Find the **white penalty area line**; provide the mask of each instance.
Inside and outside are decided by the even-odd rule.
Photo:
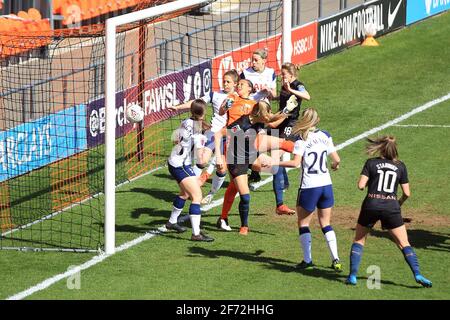
[[[21,300],[37,292],[45,289],[57,282],[73,275],[80,271],[85,270],[103,261],[111,255],[103,254],[94,257],[85,263],[64,273],[56,275],[26,290],[7,298],[7,300]],[[431,101],[421,106],[416,108],[405,114],[382,125],[367,131],[336,146],[337,150],[340,150],[354,143],[389,127],[393,126],[402,121],[409,118],[414,115],[424,111],[438,104],[450,99],[450,93],[446,94],[446,95]],[[116,253],[130,248],[144,241],[152,238],[161,233],[157,231],[153,231],[145,234],[116,248]],[[255,189],[259,188],[273,180],[272,175],[254,185]],[[203,207],[210,209],[219,206],[223,203],[223,198],[215,201],[208,206]]]
[[[426,128],[450,128],[450,125],[436,125],[418,124],[410,124],[408,125],[396,125],[393,127],[408,127],[419,128],[423,127]]]

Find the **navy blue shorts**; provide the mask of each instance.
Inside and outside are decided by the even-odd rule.
[[[309,212],[313,212],[316,208],[323,209],[330,208],[334,206],[334,197],[333,192],[332,185],[323,186],[314,188],[303,189],[299,189],[298,194],[297,201],[297,205]]]
[[[179,183],[186,178],[194,176],[195,177],[196,176],[191,166],[190,165],[186,165],[178,167],[174,167],[169,164],[168,165],[169,172],[174,179]]]

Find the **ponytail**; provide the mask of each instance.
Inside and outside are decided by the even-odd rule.
[[[296,135],[300,135],[303,140],[306,141],[308,136],[309,132],[313,131],[316,129],[316,125],[319,123],[320,119],[316,109],[312,108],[308,108],[303,111],[301,118],[296,122],[296,123],[293,128],[292,134]]]
[[[377,138],[367,138],[368,143],[366,146],[366,150],[367,154],[371,156],[378,155],[382,156],[382,157],[392,161],[397,162],[398,160],[398,153],[396,140],[395,136],[389,135],[385,135]]]
[[[192,121],[193,120],[199,124],[200,128],[194,128],[195,133],[196,132],[208,130],[212,127],[202,119],[203,118],[206,111],[206,102],[201,99],[197,99],[192,102],[192,103],[190,108]]]

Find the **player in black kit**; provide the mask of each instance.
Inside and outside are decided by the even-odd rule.
[[[270,129],[270,134],[273,134],[274,129],[278,131],[278,137],[296,142],[300,137],[291,135],[292,129],[299,117],[302,100],[310,100],[310,96],[303,83],[296,78],[297,71],[298,71],[295,65],[291,63],[284,63],[281,68],[282,84],[281,90],[278,98],[279,100],[279,111],[281,112],[286,106],[289,100],[294,99],[296,106],[289,114],[287,118],[272,122],[267,125]],[[283,201],[283,191],[289,187],[289,182],[286,168],[280,166],[278,170],[273,177],[273,188],[275,196],[276,206],[275,212],[279,215],[289,214],[295,214],[296,211],[288,207]],[[287,158],[283,157],[284,160],[290,160],[289,154],[286,154]],[[278,154],[274,152],[272,154],[275,158]]]
[[[237,119],[219,131],[215,133],[215,139],[216,147],[219,145],[223,135],[227,135],[226,152],[226,157],[227,165],[231,178],[231,182],[236,188],[234,192],[239,192],[241,200],[239,204],[239,210],[241,221],[240,235],[248,235],[248,216],[250,200],[247,171],[250,168],[258,172],[266,168],[270,169],[273,163],[272,158],[265,154],[259,154],[270,150],[281,149],[292,152],[294,142],[288,141],[275,137],[271,137],[264,134],[258,134],[262,130],[266,123],[286,118],[289,110],[282,113],[272,114],[270,108],[270,104],[265,101],[259,101],[252,109],[249,114],[243,114]],[[216,165],[219,171],[223,169],[223,162],[221,150],[216,149]],[[235,199],[233,194],[231,198],[231,200]],[[227,203],[227,197],[223,200]]]
[[[410,195],[408,176],[405,164],[398,159],[398,152],[395,137],[391,136],[384,136],[374,139],[368,139],[368,144],[366,148],[368,155],[379,155],[379,157],[368,159],[363,168],[358,184],[359,190],[364,190],[367,185],[369,191],[363,202],[358,220],[354,242],[351,248],[350,261],[350,273],[346,282],[347,284],[356,285],[357,281],[357,275],[367,234],[379,219],[383,229],[387,229],[402,252],[413,273],[416,282],[425,287],[431,287],[433,283],[421,275],[418,260],[416,255],[409,243],[407,233],[402,219],[400,207]],[[399,183],[402,189],[403,195],[398,201],[397,197],[397,190]]]

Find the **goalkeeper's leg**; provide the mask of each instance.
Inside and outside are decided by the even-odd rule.
[[[219,218],[217,222],[217,226],[218,228],[223,230],[230,231],[231,229],[229,226],[228,220],[228,216],[234,201],[236,195],[238,191],[235,185],[233,180],[231,180],[230,183],[227,188],[224,197],[224,202],[222,208],[221,215]]]

